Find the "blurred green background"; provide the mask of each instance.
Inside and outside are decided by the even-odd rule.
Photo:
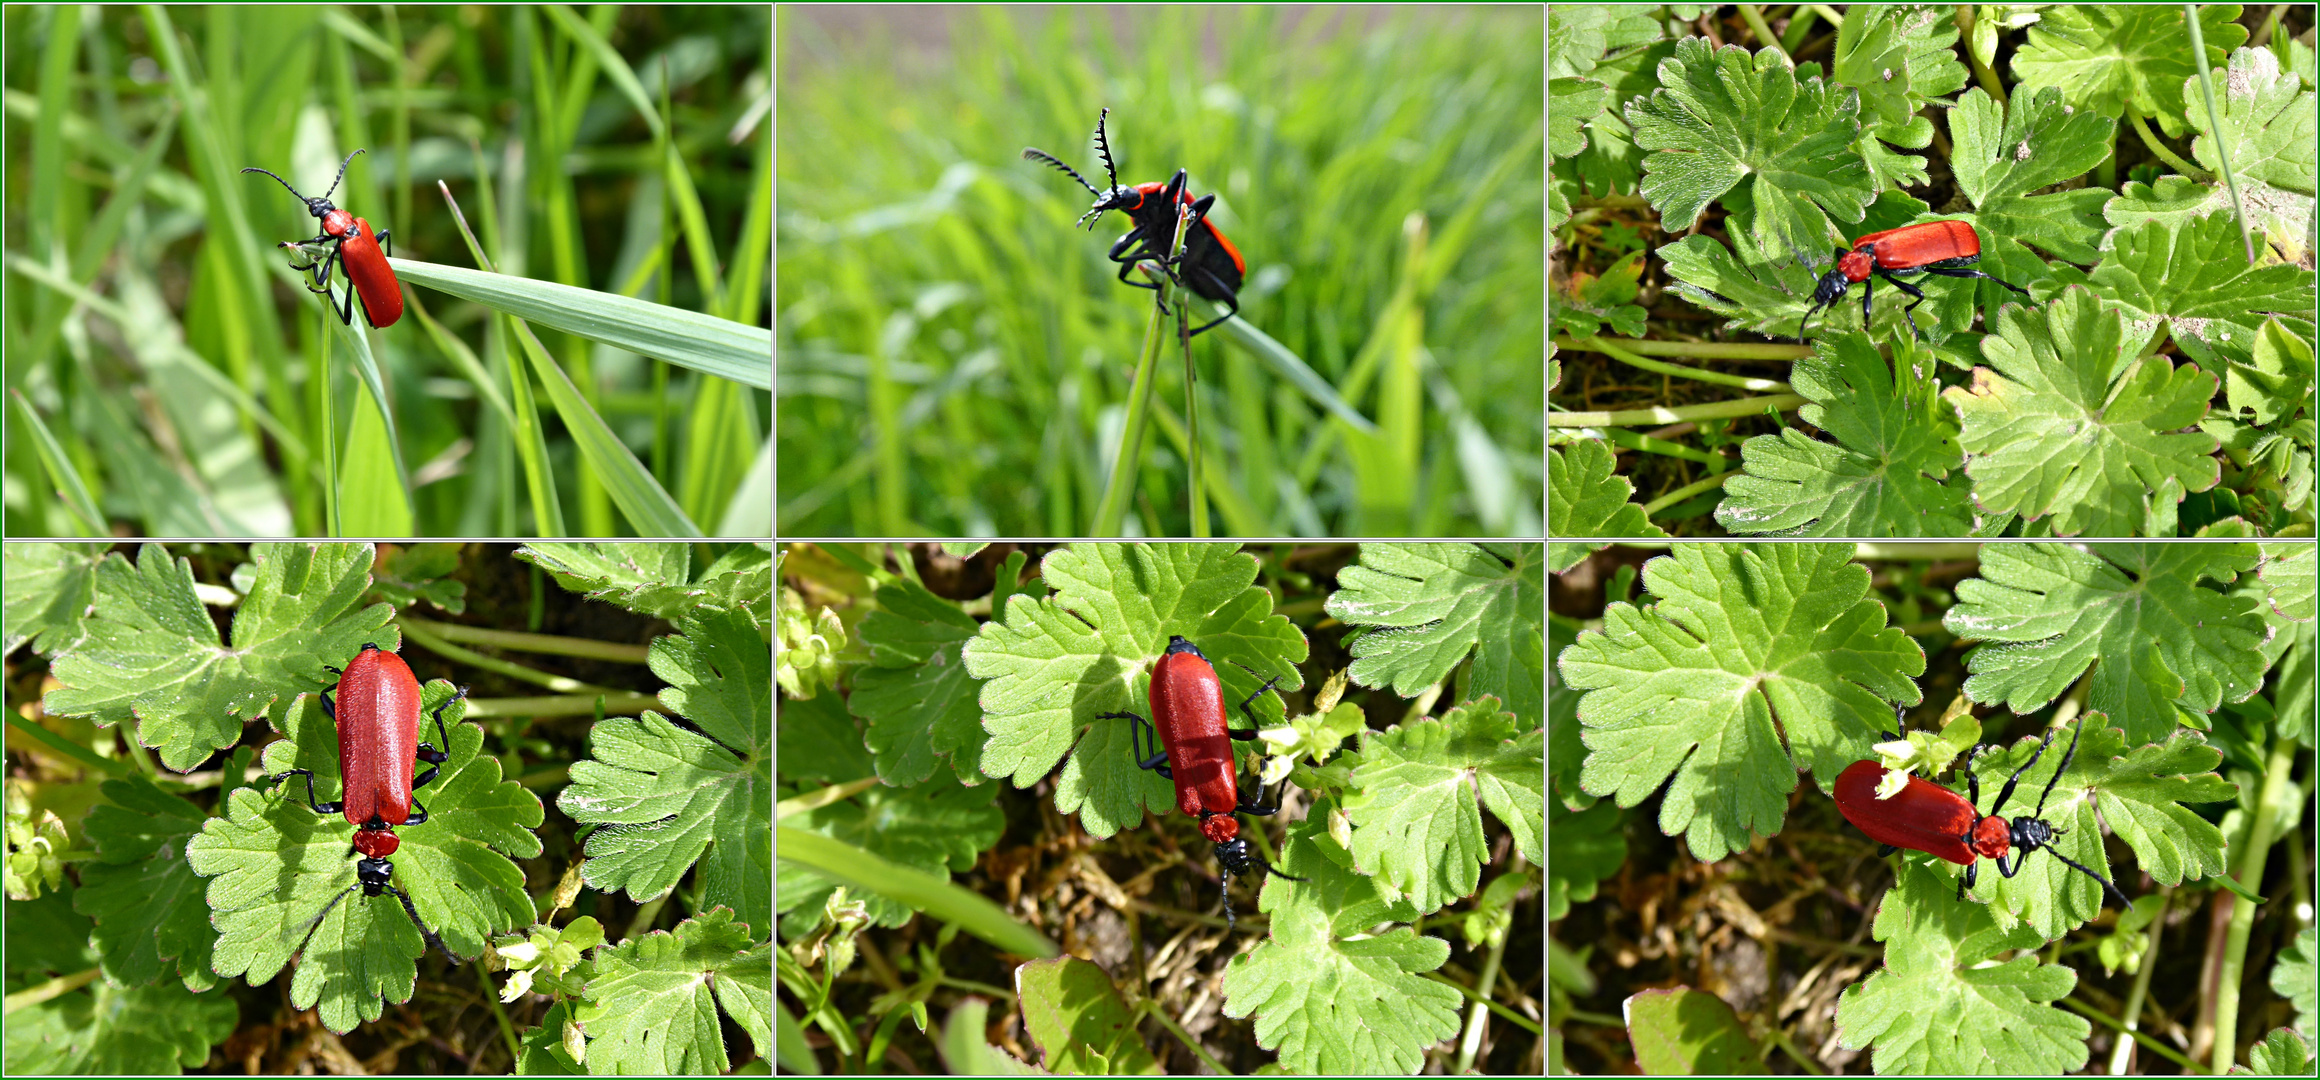
[[[530,322],[534,349],[502,313],[551,282],[592,291],[553,302],[594,314],[604,293],[655,302],[769,344],[772,201],[770,7],[745,5],[640,7],[6,6],[5,526],[7,535],[307,536],[770,535],[770,366],[743,380],[706,374],[671,346],[648,358]],[[301,282],[276,242],[316,236],[320,224],[272,179],[238,170],[258,165],[319,196],[348,151],[361,147],[331,201],[391,234],[407,311],[392,327],[368,335],[373,364]],[[466,272],[489,262],[500,296],[470,301],[431,284],[426,267]]]
[[[1537,7],[1312,8],[1222,7],[995,8],[807,6],[777,11],[777,532],[792,536],[1085,536],[1118,450],[1153,294],[1119,285],[1104,251],[1130,224],[1113,212],[1090,233],[1072,227],[1093,197],[1020,151],[1038,146],[1106,185],[1090,138],[1101,106],[1122,183],[1157,182],[1186,167],[1194,194],[1218,193],[1212,217],[1248,262],[1240,314],[1376,426],[1367,432],[1329,414],[1230,322],[1194,340],[1208,514],[1216,536],[1540,536],[1543,427],[1543,12]],[[1157,536],[1189,534],[1183,371],[1172,323],[1154,383],[1153,415],[1121,533]],[[1199,300],[1191,311],[1203,323],[1221,312]]]

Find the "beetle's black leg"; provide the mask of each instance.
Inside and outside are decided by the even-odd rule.
[[[1915,307],[1927,300],[1926,294],[1913,285],[1894,276],[1889,272],[1880,270],[1877,275],[1882,277],[1892,285],[1917,299],[1904,307],[1904,320],[1922,341],[1922,334],[1911,316]]]
[[[342,813],[343,802],[324,804],[316,802],[313,790],[313,773],[309,770],[300,767],[267,777],[268,783],[276,783],[294,776],[303,775],[306,779],[310,807],[318,814],[327,815]]]
[[[1142,715],[1126,712],[1098,714],[1094,720],[1125,718],[1131,720],[1131,752],[1137,759],[1137,765],[1141,769],[1157,772],[1161,777],[1173,780],[1172,768],[1165,764],[1168,756],[1164,748],[1155,750],[1147,755],[1147,748],[1158,746],[1157,730]]]
[[[2032,295],[2027,289],[1999,279],[1977,270],[1939,267],[1923,268],[1926,273],[1947,277],[1989,280],[2026,296]]]
[[[440,768],[448,759],[448,737],[441,714],[451,704],[464,698],[468,688],[460,687],[454,696],[446,700],[432,712],[438,727],[439,737],[442,741],[442,748],[438,749],[430,744],[420,743],[415,755],[418,760],[428,762],[430,766],[415,777],[412,785],[414,789],[426,784],[438,774]]]
[[[1999,814],[2015,789],[2020,776],[2036,763],[2050,743],[2054,729],[2048,728],[2039,748],[2034,752],[2033,756],[2014,772],[2002,789],[1990,812],[1993,816]],[[2071,747],[2074,752],[2076,741],[2075,736]],[[2047,789],[2050,793],[2052,787],[2051,781]]]
[[[1224,302],[1228,304],[1229,309],[1226,314],[1192,331],[1192,336],[1196,336],[1236,316],[1238,312],[1237,294],[1232,290],[1225,287],[1223,282],[1207,271],[1197,266],[1190,272],[1201,275],[1214,284],[1215,288],[1224,295]]]

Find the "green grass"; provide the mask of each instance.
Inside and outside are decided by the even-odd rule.
[[[9,8],[5,15],[8,104],[5,527],[8,536],[768,535],[771,458],[767,313],[771,248],[770,25],[766,8],[249,8]],[[353,148],[364,147],[330,200],[391,233],[406,313],[387,330],[349,332],[308,292],[275,242],[313,237],[319,224],[258,165],[316,196]]]
[[[1543,286],[1541,12],[1507,7],[1332,17],[1273,9],[1108,8],[1096,19],[1070,9],[781,9],[778,156],[778,529],[786,535],[1538,535],[1541,511]],[[1020,152],[1036,145],[1105,183],[1089,137],[1103,105],[1122,183],[1156,181],[1186,167],[1194,193],[1220,195],[1211,217],[1247,258],[1241,317],[1195,340],[1197,426],[1186,417],[1185,366],[1169,320],[1140,424],[1130,422],[1131,387],[1154,311],[1150,293],[1120,286],[1103,251],[1129,226],[1119,213],[1075,231],[1090,195]],[[1206,529],[1188,498],[1190,431],[1200,432]],[[1331,394],[1367,420],[1364,431],[1323,408]],[[1116,515],[1099,509],[1122,455]]]

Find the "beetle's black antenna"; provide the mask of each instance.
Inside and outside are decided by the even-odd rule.
[[[358,148],[347,156],[343,161],[340,169],[331,186],[324,194],[323,198],[327,199],[342,179],[353,157],[364,152],[366,148]]]
[[[390,884],[382,884],[379,890],[395,894],[415,927],[419,930],[425,943],[439,952],[455,966],[463,966],[460,958],[450,952],[437,934],[425,925],[408,895]],[[308,924],[299,945],[292,955],[302,955],[322,922],[335,907],[358,888],[363,888],[359,882],[339,892]]]
[[[1073,169],[1051,155],[1033,148],[1026,147],[1022,152],[1022,157],[1027,160],[1041,161],[1070,176],[1093,194],[1102,196],[1102,192],[1098,191]]]
[[[1105,120],[1108,115],[1108,107],[1103,107],[1099,114],[1099,122],[1095,132],[1095,141],[1100,155],[1105,163],[1110,184],[1114,187],[1118,186],[1116,167],[1108,147],[1105,130]]]
[[[307,197],[298,192],[281,177],[265,169],[254,167],[247,167],[241,170],[242,173],[261,173],[275,179],[300,201],[308,204],[309,210],[319,219],[327,211],[316,207],[328,207],[328,198],[342,180],[353,156],[365,152],[365,148],[359,148],[346,156],[332,184],[321,197]]]
[[[308,198],[299,193],[282,178],[266,169],[254,167],[246,167],[240,171],[246,173],[261,173],[275,179],[303,203]]]

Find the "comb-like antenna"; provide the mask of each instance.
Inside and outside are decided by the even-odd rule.
[[[1070,176],[1088,190],[1100,197],[1102,193],[1093,188],[1083,177],[1070,167],[1054,157],[1034,148],[1026,147],[1022,152],[1022,157],[1027,160],[1041,161]]]
[[[1119,184],[1113,158],[1109,150],[1105,130],[1105,120],[1108,116],[1108,106],[1100,109],[1098,125],[1095,132],[1095,142],[1100,155],[1105,163],[1110,185],[1116,188]]]

